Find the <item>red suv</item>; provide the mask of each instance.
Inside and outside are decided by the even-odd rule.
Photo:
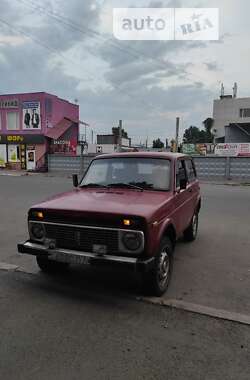
[[[111,265],[121,265],[131,267],[142,274],[145,286],[153,294],[159,296],[165,292],[169,284],[172,268],[174,248],[177,240],[183,235],[186,241],[191,241],[196,238],[198,226],[198,216],[201,205],[200,189],[193,160],[189,157],[182,154],[140,152],[142,153],[121,153],[99,156],[94,159],[83,177],[78,183],[78,175],[73,175],[74,190],[68,193],[61,194],[40,204],[33,206],[29,211],[28,216],[29,240],[22,244],[17,245],[19,252],[35,255],[39,266],[42,271],[52,273],[66,268],[71,264],[86,264],[105,263]]]

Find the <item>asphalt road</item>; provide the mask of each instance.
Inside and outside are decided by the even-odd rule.
[[[174,273],[170,287],[165,297],[167,299],[171,298],[211,307],[250,315],[250,301],[249,297],[250,277],[250,187],[238,186],[230,186],[202,184],[203,202],[200,220],[199,235],[197,241],[190,243],[180,242],[176,248],[174,268]],[[33,204],[41,201],[49,196],[72,188],[71,180],[67,178],[46,177],[39,175],[20,177],[12,177],[0,176],[0,213],[1,217],[0,232],[0,261],[19,265],[29,272],[36,273],[38,270],[33,257],[17,255],[16,243],[25,240],[27,236],[26,216],[28,208]],[[140,285],[137,279],[130,275],[123,275],[84,268],[76,270],[85,278],[84,287],[93,293],[93,289],[99,293],[109,293],[115,290],[122,293],[140,294]]]
[[[133,380],[138,379],[177,380],[249,380],[250,346],[250,327],[235,323],[227,322],[159,306],[154,306],[109,293],[91,292],[83,288],[81,278],[72,274],[67,277],[52,278],[15,272],[0,272],[0,378],[6,380],[80,380],[103,380]]]

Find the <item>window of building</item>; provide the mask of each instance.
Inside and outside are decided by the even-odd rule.
[[[5,167],[7,161],[6,146],[5,144],[0,144],[0,167]]]
[[[7,115],[7,129],[10,130],[18,130],[20,129],[19,124],[19,113],[17,112],[8,112]]]
[[[250,118],[250,108],[243,108],[245,109],[240,109],[240,118]]]
[[[20,162],[20,146],[18,145],[8,145],[8,161],[11,162]]]

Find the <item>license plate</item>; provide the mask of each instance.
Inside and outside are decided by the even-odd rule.
[[[90,258],[88,257],[77,255],[72,255],[60,252],[58,252],[54,254],[48,257],[50,258],[48,259],[60,262],[78,265],[88,265],[90,262]]]
[[[95,244],[91,247],[93,248],[93,252],[99,255],[105,255],[107,252],[107,247],[108,246],[99,244]]]

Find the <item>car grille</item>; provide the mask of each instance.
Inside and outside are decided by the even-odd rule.
[[[118,254],[118,230],[98,229],[85,227],[69,226],[46,224],[45,223],[46,237],[50,239],[56,240],[56,246],[59,248],[71,249],[76,250],[89,252],[93,252],[93,245],[105,245],[107,248],[107,253],[113,255]]]

